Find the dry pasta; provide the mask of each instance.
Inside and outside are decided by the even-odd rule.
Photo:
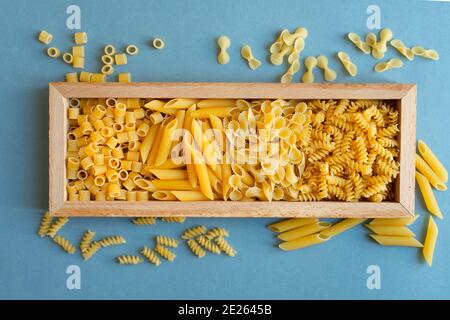
[[[354,45],[364,53],[366,54],[370,54],[371,50],[370,46],[365,42],[361,40],[360,36],[355,33],[348,33],[347,37]]]
[[[141,254],[151,263],[157,266],[158,266],[161,264],[161,260],[159,258],[157,254],[154,250],[144,246],[141,251]]]
[[[139,52],[139,50],[137,46],[135,45],[128,45],[126,48],[126,53],[129,55],[137,55]]]
[[[174,261],[174,260],[176,257],[175,253],[174,253],[160,244],[156,244],[155,248],[154,249],[157,253],[165,259],[169,261]]]
[[[411,60],[410,61],[414,59],[414,53],[411,48],[407,47],[401,40],[398,39],[394,39],[390,41],[390,45],[394,48],[401,54],[409,60]]]
[[[52,58],[56,58],[60,57],[61,53],[59,49],[54,47],[49,47],[47,50],[47,54]]]
[[[411,230],[404,226],[379,225],[373,225],[367,224],[366,227],[373,232],[378,235],[391,236],[398,236],[415,237],[415,235]]]
[[[279,234],[278,235],[277,237],[281,240],[286,241],[290,241],[295,239],[304,237],[321,231],[330,227],[332,223],[322,221],[318,221],[318,222],[287,231]]]
[[[411,50],[414,54],[414,55],[429,59],[435,60],[439,60],[439,55],[437,51],[433,49],[426,49],[420,46],[415,46],[411,48]]]
[[[420,154],[423,158],[428,164],[434,172],[444,183],[448,181],[448,173],[446,169],[438,158],[426,144],[423,140],[419,140],[418,143],[418,150]]]
[[[138,225],[151,225],[156,224],[156,218],[150,217],[137,217],[132,220],[132,223]]]
[[[433,258],[437,239],[438,235],[438,228],[432,216],[430,216],[429,219],[426,235],[423,248],[423,255],[425,260],[430,267],[432,266]]]
[[[185,217],[163,217],[162,216],[161,221],[165,222],[174,223],[184,223],[186,219]]]
[[[215,227],[217,228],[212,228],[207,231],[205,235],[208,239],[211,239],[219,237],[228,237],[229,235],[229,231],[222,227]]]
[[[70,254],[74,254],[76,251],[76,250],[75,246],[71,244],[68,240],[63,237],[59,235],[55,235],[53,238],[53,241],[57,244],[65,251]]]
[[[81,241],[80,242],[80,248],[81,252],[86,252],[91,244],[91,243],[94,238],[96,234],[94,231],[88,230],[83,234]]]
[[[88,41],[88,37],[86,32],[77,32],[75,33],[74,34],[74,40],[77,45],[79,45],[86,44]]]
[[[423,197],[426,206],[429,212],[433,214],[437,217],[443,220],[443,216],[430,184],[426,177],[421,174],[418,172],[416,172],[416,180]]]
[[[434,188],[435,188],[440,191],[444,191],[447,190],[447,187],[443,182],[436,174],[433,170],[421,156],[417,155],[416,156],[416,168],[420,173],[424,175]]]
[[[214,240],[222,252],[223,252],[227,255],[233,257],[237,254],[236,250],[226,241],[224,237],[221,236],[214,239]]]
[[[85,261],[91,259],[94,254],[96,253],[102,248],[100,244],[99,243],[94,241],[82,252],[82,256]]]
[[[203,235],[201,235],[196,238],[196,240],[201,246],[208,251],[212,253],[219,254],[220,254],[221,250],[219,246],[218,245],[214,243],[205,236]]]
[[[414,217],[408,218],[375,218],[368,224],[376,226],[380,225],[397,226],[405,226],[413,224],[419,217],[421,215],[416,214]]]
[[[279,248],[285,251],[290,251],[299,249],[319,244],[323,243],[329,240],[331,238],[329,237],[318,233],[299,238],[289,241],[280,243]]]
[[[118,256],[117,259],[118,263],[124,265],[134,265],[139,264],[144,262],[144,261],[140,256],[132,255],[121,255],[123,256]]]
[[[246,45],[244,45],[241,49],[241,56],[246,60],[247,60],[249,67],[253,70],[255,70],[261,66],[261,61],[260,61],[254,57],[251,49],[250,46]]]
[[[336,79],[337,75],[335,71],[329,68],[328,63],[329,65],[328,58],[322,55],[317,57],[317,67],[323,70],[324,74],[324,79],[327,81],[333,81]]]
[[[379,35],[380,40],[378,42],[376,35],[372,33],[369,33],[366,37],[366,42],[370,47],[371,45],[372,56],[377,59],[379,59],[383,58],[387,50],[387,43],[392,39],[393,35],[392,31],[388,28],[383,28],[385,29],[380,30]]]
[[[403,66],[403,62],[399,59],[395,58],[393,58],[385,62],[380,62],[375,65],[374,70],[379,73],[384,72],[388,70],[396,68],[400,68]]]
[[[316,218],[294,218],[290,219],[286,219],[276,223],[274,223],[268,226],[269,229],[274,232],[278,232],[278,233],[287,231],[311,224],[315,223],[319,220]]]
[[[69,53],[65,52],[67,53],[64,53],[62,57],[64,62],[68,64],[72,64],[73,62],[73,55]]]
[[[53,38],[53,35],[48,32],[44,30],[43,30],[39,33],[38,40],[41,42],[47,45],[49,45],[51,42]]]
[[[170,247],[174,248],[178,247],[178,240],[175,239],[171,237],[159,235],[157,236],[156,237],[156,243],[161,245]]]
[[[385,246],[394,246],[415,247],[423,247],[423,245],[416,239],[412,237],[406,236],[395,236],[379,235],[371,234],[370,237],[371,237],[379,244]]]
[[[124,244],[126,243],[126,239],[121,236],[108,236],[110,237],[106,237],[98,241],[98,242],[102,248]]]
[[[230,59],[230,57],[227,51],[228,48],[230,47],[231,43],[230,39],[226,36],[221,36],[217,39],[217,43],[219,50],[219,54],[218,52],[217,60],[219,64],[225,64],[229,63]]]
[[[55,237],[55,236],[60,229],[67,223],[69,219],[66,217],[62,217],[57,219],[56,220],[56,221],[52,223],[50,227],[48,229],[47,235],[51,237],[51,238]]]
[[[314,76],[313,71],[316,66],[317,68],[318,63],[317,59],[315,57],[311,56],[310,56],[306,58],[304,62],[306,70],[302,78],[302,81],[305,83],[313,83],[314,81]]]
[[[45,212],[41,220],[40,225],[38,231],[38,235],[41,237],[43,237],[47,235],[53,219],[49,212]]]
[[[342,51],[339,51],[337,54],[338,58],[341,62],[348,74],[353,77],[357,75],[357,71],[358,71],[357,67],[350,59],[349,55],[346,53]]]
[[[355,218],[353,219],[344,219],[340,221],[321,231],[320,232],[321,235],[324,235],[329,237],[333,237],[338,235],[366,221],[367,219],[360,218],[360,219]]]
[[[160,50],[164,48],[165,46],[165,44],[163,40],[159,38],[155,38],[152,42],[153,47],[158,50]]]
[[[199,258],[205,257],[206,253],[197,241],[193,239],[188,239],[187,242],[187,244],[191,252],[197,256]]]
[[[120,54],[115,54],[114,56],[114,60],[116,65],[126,65],[127,63],[127,58],[126,54],[122,54],[124,53]]]
[[[191,239],[203,234],[205,234],[207,230],[205,226],[195,226],[186,230],[182,233],[181,238],[185,240]]]

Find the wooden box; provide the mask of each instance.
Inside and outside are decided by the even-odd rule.
[[[286,84],[264,83],[107,83],[100,84],[82,83],[50,83],[49,88],[49,211],[56,216],[175,216],[198,217],[324,217],[341,218],[408,217],[414,215],[415,166],[416,85],[407,84]],[[386,99],[398,101],[400,129],[399,141],[400,147],[400,173],[395,184],[395,201],[375,203],[371,202],[344,202],[330,201],[308,202],[263,201],[247,202],[218,201],[188,202],[157,201],[137,202],[115,201],[97,201],[77,202],[66,201],[66,168],[65,163],[68,125],[67,120],[68,97],[84,98],[159,98],[163,99],[174,98],[235,98],[256,99],[260,98],[275,99]]]

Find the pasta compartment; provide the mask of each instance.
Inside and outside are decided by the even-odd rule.
[[[382,218],[408,217],[414,215],[414,178],[416,86],[407,84],[281,84],[259,83],[70,83],[50,83],[49,183],[49,210],[52,215],[62,216],[165,216],[242,217],[303,217]],[[388,101],[397,108],[399,129],[397,137],[399,172],[392,184],[392,198],[383,202],[322,200],[317,202],[279,201],[280,196],[274,194],[273,201],[225,201],[215,199],[213,203],[191,191],[185,184],[187,178],[182,175],[176,177],[180,185],[173,193],[163,191],[154,195],[163,201],[149,201],[149,193],[157,191],[153,186],[146,184],[148,180],[136,178],[134,174],[141,169],[138,162],[139,146],[149,129],[145,126],[137,128],[129,125],[133,104],[140,99],[150,99],[173,100],[171,107],[176,110],[188,110],[181,104],[204,99],[218,99],[272,100],[280,99],[306,101],[339,99],[360,100],[367,99]],[[98,115],[103,114],[110,105],[124,101],[132,106],[125,109],[123,115],[114,115],[124,124],[120,127],[107,123],[112,130],[100,129],[103,135],[94,135],[101,123],[79,126],[79,130],[92,134],[91,139],[114,147],[118,144],[117,139],[131,139],[126,157],[123,161],[125,169],[117,173],[117,180],[101,162],[101,157],[93,158],[97,163],[90,164],[80,159],[81,173],[69,172],[77,166],[76,161],[71,161],[72,169],[67,168],[67,157],[75,153],[75,143],[67,144],[70,124],[84,113],[67,112],[69,108],[79,104],[79,100],[103,99],[105,108],[99,106],[90,111]],[[88,193],[84,191],[76,195],[67,192],[78,187],[74,180],[67,189],[68,178],[91,179],[92,190],[98,190],[107,183],[116,200],[101,195],[94,201],[85,201]],[[130,191],[128,196],[119,185],[123,183],[139,185],[138,189]],[[94,154],[99,152],[89,140],[84,152]],[[261,190],[249,188],[246,192],[253,197],[259,197]],[[220,181],[211,181],[212,192],[221,187]],[[197,109],[196,117],[202,118],[202,110],[214,110],[210,107]],[[77,143],[83,145],[82,136],[75,137],[77,131],[73,130],[71,139],[80,139]],[[230,199],[242,199],[238,194],[230,194]],[[188,197],[194,201],[174,201]],[[97,173],[95,177],[85,173],[92,171]],[[162,165],[165,157],[156,159]],[[120,134],[115,135],[113,130],[121,130]],[[170,127],[177,127],[174,120]],[[87,106],[79,105],[80,111]]]

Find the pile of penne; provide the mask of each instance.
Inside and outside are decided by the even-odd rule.
[[[398,112],[393,102],[381,100],[278,100],[174,99],[169,101],[137,98],[80,99],[72,98],[68,111],[69,127],[67,146],[67,188],[69,201],[108,200],[145,201],[150,200],[177,200],[186,201],[219,200],[248,201],[260,200],[313,201],[324,200],[357,201],[361,200],[380,201],[393,198],[392,184],[399,172],[398,153]]]

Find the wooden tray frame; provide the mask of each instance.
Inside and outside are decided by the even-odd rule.
[[[51,214],[57,216],[98,216],[111,217],[154,216],[217,217],[296,217],[369,218],[381,217],[388,218],[414,216],[415,179],[416,85],[410,84],[292,84],[258,83],[106,83],[99,84],[84,83],[49,83],[49,209]],[[166,202],[150,201],[146,202],[102,201],[73,202],[67,201],[65,163],[67,130],[68,124],[67,119],[68,97],[86,98],[174,98],[178,97],[191,98],[235,98],[256,99],[260,98],[275,99],[279,98],[290,99],[387,99],[398,101],[400,129],[399,143],[400,147],[400,173],[395,185],[396,201],[379,203],[363,202],[344,202],[330,201],[308,202],[286,202],[282,201],[266,202],[261,201],[249,202],[216,201],[180,202]]]

